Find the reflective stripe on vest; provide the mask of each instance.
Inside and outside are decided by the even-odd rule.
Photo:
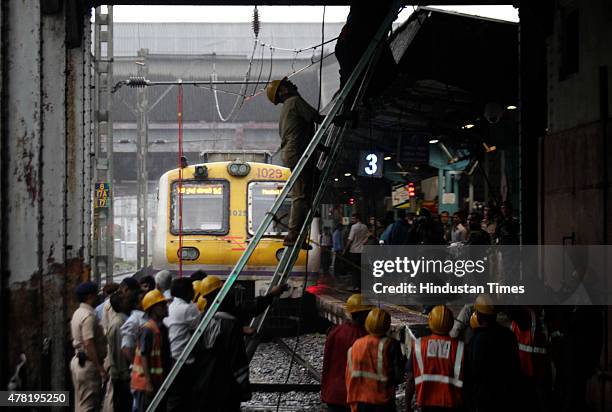
[[[547,349],[545,348],[527,345],[520,343],[518,345],[519,350],[524,351],[522,352],[541,354],[547,354]]]
[[[464,345],[463,341],[458,342],[454,365],[453,376],[429,374],[424,374],[424,364],[422,356],[421,343],[421,337],[415,341],[414,349],[420,375],[414,377],[415,385],[425,382],[435,382],[454,385],[459,388],[463,388],[463,382],[461,379],[461,366],[463,357]]]
[[[388,378],[385,374],[383,368],[384,346],[388,339],[389,338],[384,337],[379,340],[377,351],[377,373],[373,373],[368,371],[355,370],[353,369],[352,352],[352,346],[348,351],[347,359],[348,361],[348,367],[352,378],[364,378],[371,379],[382,382],[386,382]]]
[[[547,354],[547,350],[545,347],[541,347],[533,345],[529,345],[525,343],[521,343],[519,340],[518,346],[519,350],[525,352],[529,353],[542,354]],[[531,319],[531,327],[530,342],[535,342],[536,336],[536,327],[537,325],[535,313],[533,310],[529,310]],[[520,329],[519,332],[520,334]]]
[[[149,320],[143,327],[151,330],[154,334],[153,345],[149,357],[149,372],[153,386],[156,387],[160,385],[163,381],[163,376],[164,372],[162,367],[161,350],[161,332],[153,320]],[[142,362],[142,355],[139,344],[136,347],[134,360],[131,373],[131,380],[130,385],[133,390],[145,390],[147,383]]]

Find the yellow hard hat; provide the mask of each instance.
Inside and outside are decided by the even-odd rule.
[[[287,79],[285,78],[284,78],[280,80],[271,80],[266,87],[266,93],[268,98],[274,105],[278,105],[277,92],[279,87],[283,80]]]
[[[205,297],[211,293],[221,288],[223,283],[219,277],[213,276],[208,276],[202,280],[200,286],[200,292],[201,296]]]
[[[194,290],[194,296],[192,300],[195,303],[200,295],[201,281],[202,280],[196,280],[192,282],[193,292]]]
[[[390,328],[391,320],[390,316],[388,312],[382,309],[378,308],[374,308],[370,310],[365,322],[365,327],[366,331],[372,335],[377,336],[384,336]]]
[[[347,312],[352,314],[353,313],[364,311],[368,311],[373,308],[373,305],[365,304],[362,294],[353,294],[347,299],[345,307]]]
[[[440,335],[447,335],[453,327],[454,321],[454,317],[452,312],[449,308],[444,305],[438,305],[433,308],[430,312],[428,316],[428,322],[430,330],[435,334]]]
[[[167,300],[162,293],[157,289],[152,290],[146,293],[142,300],[142,306],[144,311],[146,311],[156,304],[162,302],[166,302]]]
[[[473,312],[470,318],[470,326],[473,330],[474,329],[481,327],[481,326],[479,323],[476,312]]]
[[[200,296],[197,300],[197,306],[199,311],[202,312],[203,312],[207,305],[207,299],[202,296]]]
[[[475,310],[480,313],[488,315],[492,315],[496,314],[496,309],[491,296],[481,294],[476,298],[474,306]]]

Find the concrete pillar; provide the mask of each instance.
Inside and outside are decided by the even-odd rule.
[[[73,288],[84,275],[85,263],[80,252],[89,246],[89,204],[90,184],[87,167],[89,161],[88,136],[90,117],[84,111],[89,92],[85,47],[69,50],[66,45],[67,25],[89,25],[89,19],[67,19],[74,3],[64,2],[61,7],[42,8],[43,1],[18,0],[2,3],[1,19],[2,23],[2,95],[0,125],[2,132],[0,169],[2,174],[0,193],[2,201],[1,260],[3,278],[2,297],[2,353],[4,357],[0,370],[2,388],[12,374],[20,353],[25,353],[28,360],[22,372],[22,389],[65,389],[71,386],[67,378],[67,361],[71,351],[67,348],[68,322],[75,306]]]

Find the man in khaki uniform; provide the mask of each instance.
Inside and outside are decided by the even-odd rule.
[[[96,318],[94,308],[98,300],[96,284],[90,282],[84,282],[77,287],[76,292],[80,305],[74,313],[71,322],[72,343],[75,350],[75,355],[71,361],[70,366],[75,394],[75,412],[99,411],[101,404],[101,397],[102,383],[107,381],[107,374],[103,366],[102,361],[106,355],[106,344],[102,329]]]
[[[275,80],[269,83],[266,89],[268,99],[274,104],[283,103],[279,121],[279,132],[281,139],[281,146],[282,158],[285,166],[293,170],[314,135],[315,129],[315,122],[320,123],[324,118],[300,96],[295,85],[285,77],[281,80]],[[292,191],[292,203],[289,221],[289,232],[284,241],[284,246],[293,246],[296,241],[312,201],[312,195],[317,171],[314,156],[307,164],[293,186]],[[319,149],[325,149],[321,145]],[[303,246],[309,249],[311,246]]]

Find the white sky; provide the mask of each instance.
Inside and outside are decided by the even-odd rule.
[[[252,21],[253,7],[249,6],[114,6],[114,22],[248,22]],[[323,10],[322,6],[259,6],[260,22],[321,22]],[[504,20],[518,22],[518,10],[511,6],[442,6],[437,8]],[[339,6],[330,6],[326,8],[325,22],[344,22],[350,7]],[[408,6],[400,15],[398,21],[404,21],[412,13],[412,7]]]

